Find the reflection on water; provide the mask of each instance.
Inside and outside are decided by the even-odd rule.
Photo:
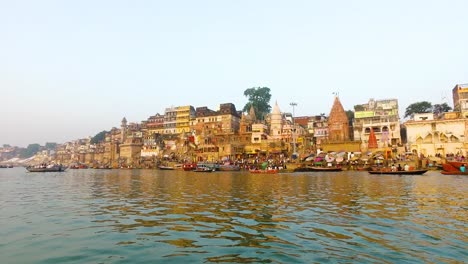
[[[72,261],[86,263],[146,262],[150,261],[169,262],[302,263],[343,262],[373,262],[384,263],[407,262],[433,262],[462,263],[466,258],[468,208],[466,177],[442,175],[435,171],[422,176],[390,176],[370,175],[364,172],[315,173],[298,173],[271,175],[257,175],[241,172],[197,173],[178,171],[138,170],[71,170],[64,173],[28,173],[22,168],[0,170],[0,215],[3,237],[0,247],[0,255],[10,263],[60,263]]]

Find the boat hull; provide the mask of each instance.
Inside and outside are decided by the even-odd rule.
[[[371,174],[388,175],[421,175],[428,171],[429,170],[411,170],[409,171],[367,171]]]
[[[159,166],[157,167],[161,170],[175,170],[175,168],[170,166]]]
[[[448,175],[468,175],[468,172],[464,171],[466,172],[456,171],[441,171],[441,174]]]
[[[458,169],[462,166],[460,165],[465,165],[463,166],[468,167],[468,163],[467,162],[451,161],[447,161],[447,165],[448,164],[452,166],[457,169]]]
[[[59,166],[57,167],[47,168],[43,168],[27,167],[26,169],[30,172],[62,172],[66,170],[66,167]]]
[[[335,172],[342,171],[342,168],[338,168],[334,167],[333,168],[323,167],[325,168],[319,167],[299,167],[295,169],[294,168],[294,172]]]

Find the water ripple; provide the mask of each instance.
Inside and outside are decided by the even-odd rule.
[[[104,263],[129,262],[134,263],[165,262],[304,263],[339,262],[344,263],[462,263],[466,258],[468,206],[466,177],[444,176],[432,171],[425,176],[413,177],[375,176],[360,172],[349,172],[330,174],[303,173],[299,174],[253,175],[246,173],[215,173],[204,175],[174,171],[130,170],[74,170],[63,173],[41,174],[26,173],[22,168],[7,170],[0,178],[0,222],[4,239],[0,244],[0,254],[4,263]]]

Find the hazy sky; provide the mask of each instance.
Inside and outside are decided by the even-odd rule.
[[[163,114],[166,107],[183,105],[206,106],[214,110],[222,103],[233,102],[241,110],[247,101],[242,92],[251,87],[266,86],[271,89],[273,107],[276,100],[282,112],[293,112],[289,102],[297,102],[295,116],[329,113],[333,100],[333,92],[338,92],[345,110],[371,99],[399,99],[400,113],[410,104],[424,100],[433,103],[448,102],[452,107],[451,90],[457,83],[468,83],[468,1],[393,0],[389,1],[330,0],[278,1],[267,0],[159,1],[43,1],[0,0],[0,143],[26,147],[30,143],[63,142],[94,135],[100,131],[119,126],[124,115],[129,122],[139,122],[156,113]]]

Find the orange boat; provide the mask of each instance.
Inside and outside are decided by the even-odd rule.
[[[468,172],[464,171],[466,172],[456,171],[441,171],[441,174],[448,175],[468,175]]]

